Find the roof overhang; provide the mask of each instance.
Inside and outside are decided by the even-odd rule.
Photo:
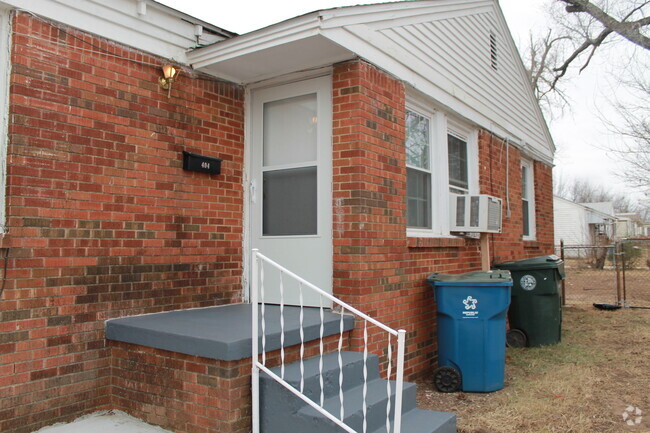
[[[355,53],[343,47],[324,35],[321,26],[321,18],[318,11],[262,29],[196,50],[188,54],[189,60],[195,69],[223,79],[241,84],[248,84],[294,72],[326,66],[356,57]]]

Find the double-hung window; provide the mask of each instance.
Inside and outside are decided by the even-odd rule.
[[[407,109],[406,116],[406,152],[407,174],[407,227],[422,229],[432,229],[432,201],[431,140],[431,117]]]
[[[405,119],[405,143],[407,174],[407,191],[406,206],[408,235],[429,237],[450,236],[449,208],[450,193],[463,194],[478,194],[478,151],[476,131],[471,128],[451,119],[442,111],[427,107],[424,102],[412,100],[407,107]]]
[[[522,214],[523,236],[523,240],[535,240],[535,213],[534,180],[533,166],[532,161],[526,160],[525,159],[521,161],[521,184]]]
[[[447,133],[448,153],[449,187],[451,192],[459,194],[469,194],[469,169],[468,146],[467,139],[451,132]]]

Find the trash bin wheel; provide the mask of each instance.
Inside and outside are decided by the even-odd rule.
[[[512,329],[507,331],[506,336],[506,346],[512,348],[522,348],[527,346],[527,339],[526,334],[522,331],[518,329]]]
[[[444,367],[437,368],[434,372],[434,384],[440,392],[448,393],[455,392],[459,390],[461,385],[461,376],[459,372],[454,368],[449,366],[442,366]]]

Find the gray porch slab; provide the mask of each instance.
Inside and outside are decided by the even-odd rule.
[[[186,354],[227,361],[243,359],[251,357],[251,318],[252,310],[250,304],[232,304],[230,305],[174,311],[111,319],[106,322],[106,339],[124,342]],[[281,333],[280,326],[280,307],[276,305],[266,305],[265,311],[266,323],[266,352],[280,348]],[[284,306],[285,347],[300,343],[300,307]],[[305,341],[318,339],[320,335],[320,313],[318,308],[305,307],[303,323]],[[340,314],[324,311],[324,336],[340,333]],[[351,315],[343,315],[344,331],[353,329],[354,320]],[[258,344],[261,350],[261,334]]]

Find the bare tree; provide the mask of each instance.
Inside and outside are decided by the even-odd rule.
[[[561,4],[566,5],[565,10],[569,15],[566,20],[559,17],[559,21],[573,45],[573,49],[569,53],[564,62],[554,68],[555,76],[550,88],[555,87],[559,79],[563,77],[573,63],[582,58],[580,71],[584,70],[590,63],[597,49],[603,45],[613,35],[617,35],[629,41],[646,50],[650,50],[650,38],[644,33],[650,25],[650,18],[648,9],[650,9],[650,1],[646,0],[556,0]]]
[[[570,103],[563,88],[567,83],[567,72],[574,67],[581,71],[588,67],[598,49],[611,42],[620,41],[627,43],[629,47],[637,47],[637,50],[617,50],[617,61],[625,64],[615,76],[617,86],[626,97],[614,96],[611,104],[618,113],[618,118],[612,120],[611,115],[600,115],[603,122],[618,138],[618,144],[610,149],[615,157],[624,164],[619,176],[631,186],[639,188],[650,196],[650,94],[650,79],[647,74],[650,59],[650,0],[554,0],[552,14],[555,24],[547,33],[537,38],[531,37],[525,57],[535,95],[547,114],[553,114],[558,108],[562,110]],[[627,59],[619,55],[621,51],[634,51]]]
[[[639,189],[644,192],[646,196],[650,195],[650,78],[645,72],[650,65],[640,62],[637,69],[630,72],[630,78],[625,80],[623,84],[630,91],[623,102],[620,98],[613,103],[619,118],[614,120],[601,116],[609,130],[618,135],[619,144],[611,149],[622,163],[621,169],[618,173],[620,178],[630,185]]]
[[[566,42],[569,38],[568,36],[556,35],[552,29],[549,29],[543,37],[538,38],[531,32],[529,36],[528,48],[524,53],[524,61],[536,99],[542,104],[546,112],[552,114],[551,108],[563,108],[569,104],[568,98],[562,88],[556,85],[556,76],[555,67],[560,61],[563,42]]]
[[[525,60],[535,94],[540,102],[549,107],[565,107],[568,103],[565,93],[559,84],[573,66],[577,64],[580,73],[588,67],[598,48],[608,43],[622,38],[646,50],[650,50],[650,38],[646,34],[650,28],[650,0],[555,0],[551,8],[551,14],[556,25],[541,36],[531,36],[528,47],[525,51]]]

